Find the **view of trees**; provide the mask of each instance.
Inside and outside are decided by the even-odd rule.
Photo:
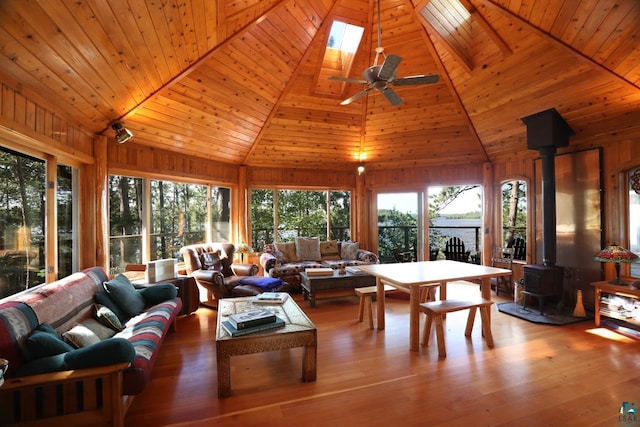
[[[520,237],[526,240],[526,220],[527,216],[526,191],[526,182],[514,180],[506,183],[502,185],[502,213],[503,235],[503,243],[509,243],[514,237]]]
[[[46,174],[44,161],[3,149],[0,153],[0,195],[3,207],[0,211],[0,226],[2,230],[0,237],[0,297],[26,289],[44,281],[44,236],[45,210],[45,192]]]
[[[179,251],[182,246],[197,242],[214,241],[231,241],[230,197],[231,193],[229,188],[155,180],[149,180],[149,207],[145,208],[144,187],[144,179],[121,176],[109,176],[110,200],[110,273],[114,274],[124,270],[126,264],[135,264],[143,262],[143,239],[149,239],[149,260],[172,258],[179,258]],[[143,209],[149,209],[150,222],[147,227],[143,227],[144,219]],[[211,202],[211,218],[208,220],[209,204]],[[207,227],[210,224],[212,230],[208,237]],[[145,228],[147,233],[143,235]]]
[[[309,190],[288,190],[254,189],[251,193],[251,223],[252,239],[251,246],[256,250],[261,250],[265,243],[293,241],[296,236],[317,236],[322,239],[349,240],[350,236],[350,219],[351,201],[350,192],[346,191]],[[277,238],[274,239],[274,232],[277,228]],[[326,229],[330,231],[329,236]]]

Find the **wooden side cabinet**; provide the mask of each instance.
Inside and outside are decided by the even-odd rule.
[[[630,286],[613,285],[606,281],[590,283],[595,287],[595,322],[596,326],[605,326],[636,338],[640,338],[640,289],[631,288]]]

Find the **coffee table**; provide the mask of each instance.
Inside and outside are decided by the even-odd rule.
[[[302,365],[302,382],[316,381],[317,349],[317,330],[315,326],[291,297],[281,304],[254,304],[254,297],[219,299],[217,322],[216,345],[218,388],[218,397],[226,397],[231,395],[230,357],[298,347],[304,347]],[[251,334],[245,336],[233,337],[221,326],[221,322],[228,319],[229,315],[257,308],[267,309],[285,321],[285,327]]]
[[[304,300],[310,299],[310,307],[315,307],[315,293],[324,291],[347,290],[362,287],[374,286],[377,283],[375,277],[368,274],[352,274],[348,272],[340,274],[338,270],[334,270],[332,275],[314,276],[310,276],[303,272],[301,274],[301,283],[303,290],[303,296]]]

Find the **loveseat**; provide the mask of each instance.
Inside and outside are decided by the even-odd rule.
[[[233,263],[235,247],[232,243],[200,243],[182,247],[180,251],[183,258],[186,273],[194,278],[197,284],[207,290],[207,300],[202,304],[216,309],[218,300],[223,298],[247,296],[254,296],[266,291],[285,291],[284,287],[285,283],[280,280],[266,281],[257,275],[260,267],[255,264]]]
[[[293,242],[266,244],[260,257],[260,263],[266,276],[274,278],[280,278],[291,286],[295,286],[300,289],[301,278],[300,274],[307,268],[318,268],[329,267],[336,269],[348,266],[354,266],[368,264],[375,264],[379,262],[378,256],[373,252],[360,248],[359,242],[321,241],[316,237],[297,237]]]
[[[0,425],[20,424],[31,421],[36,425],[123,425],[124,414],[133,396],[142,392],[150,378],[154,363],[166,334],[175,326],[174,322],[183,304],[173,285],[159,285],[137,291],[123,274],[110,280],[102,267],[92,267],[48,284],[43,284],[0,300],[0,356],[10,361],[5,383],[0,389]]]

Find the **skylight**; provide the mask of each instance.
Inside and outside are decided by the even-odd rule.
[[[327,48],[336,49],[346,53],[355,53],[361,40],[364,28],[339,21],[334,21],[332,25],[327,43]]]

